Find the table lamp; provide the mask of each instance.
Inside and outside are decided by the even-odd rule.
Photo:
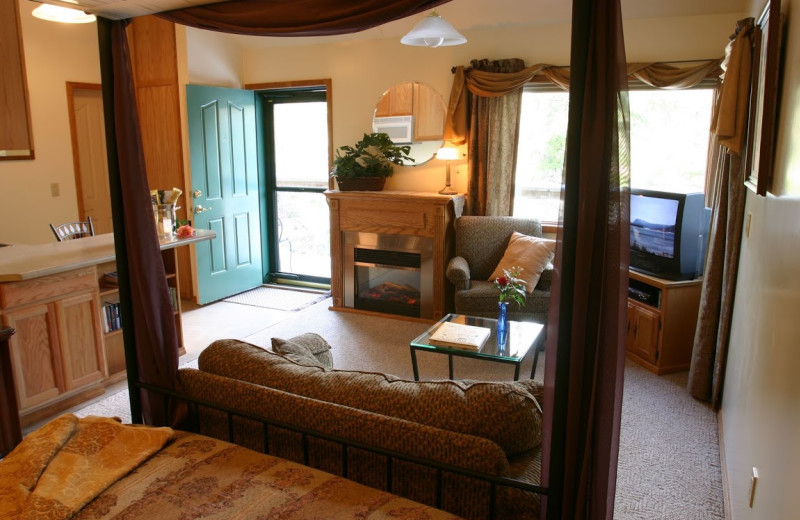
[[[441,147],[436,154],[436,158],[442,160],[446,160],[446,183],[444,188],[437,193],[448,195],[458,194],[457,192],[451,188],[450,165],[450,161],[458,158],[458,149],[454,147]]]

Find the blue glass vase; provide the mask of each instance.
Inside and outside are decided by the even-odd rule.
[[[506,347],[508,336],[508,327],[509,327],[507,315],[508,302],[498,302],[498,315],[496,329],[496,339],[499,352],[504,352]]]

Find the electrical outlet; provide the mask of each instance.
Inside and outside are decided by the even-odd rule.
[[[56,197],[60,196],[60,187],[59,183],[51,183],[50,186],[51,195],[52,197]]]
[[[754,501],[757,482],[759,477],[758,469],[755,467],[752,468],[751,482],[749,494],[749,508],[753,508]]]

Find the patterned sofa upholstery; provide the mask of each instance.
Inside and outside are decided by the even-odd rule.
[[[503,256],[511,236],[514,231],[531,236],[542,237],[542,229],[539,220],[510,217],[462,216],[455,223],[455,256],[450,260],[445,275],[455,287],[455,312],[459,314],[492,318],[496,318],[498,314],[497,304],[498,294],[490,277]],[[543,272],[533,292],[527,296],[525,306],[520,308],[516,304],[508,305],[508,319],[520,321],[533,321],[546,324],[550,297],[550,287],[553,269],[551,264]]]
[[[305,359],[279,354],[238,340],[217,340],[202,352],[196,369],[179,369],[180,390],[191,397],[277,421],[362,443],[471,470],[538,484],[540,476],[541,412],[542,386],[535,382],[406,381],[386,374],[330,369],[312,358]],[[342,447],[321,439],[303,438],[297,433],[271,428],[266,436],[259,424],[239,417],[231,425],[221,411],[200,407],[200,433],[316,467],[338,475],[346,464],[349,478],[378,489],[388,489],[387,464],[382,455],[350,449],[345,462]],[[486,518],[491,502],[488,483],[463,476],[445,473],[442,502],[436,503],[435,469],[395,460],[391,468],[391,492],[434,506],[468,519]],[[496,518],[538,518],[540,496],[514,489],[499,489],[495,498]],[[302,450],[304,441],[310,449],[305,462]]]

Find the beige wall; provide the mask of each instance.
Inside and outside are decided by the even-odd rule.
[[[478,58],[523,58],[529,66],[536,63],[569,64],[570,26],[553,25],[465,31],[469,43],[461,46],[434,49],[402,46],[397,38],[327,43],[310,46],[287,46],[271,49],[246,47],[243,53],[242,84],[309,79],[331,78],[333,95],[333,147],[353,143],[370,130],[372,110],[382,93],[396,83],[406,81],[420,81],[432,86],[447,102],[452,82],[451,67]],[[625,23],[628,61],[684,60],[703,59],[721,56],[735,22],[744,15],[731,14],[654,20],[632,20]],[[387,180],[386,190],[437,191],[444,186],[445,166],[436,159],[421,165],[396,168],[394,176]],[[194,47],[192,43],[203,39],[195,34],[203,32],[190,29],[189,47],[190,77],[191,82],[204,83],[191,72],[201,70],[208,85],[229,86],[228,71],[220,70],[217,78],[206,64],[220,62],[216,57],[208,58],[209,47]],[[463,193],[467,188],[465,160],[451,162],[452,185]],[[231,37],[239,44],[241,37]]]
[[[0,243],[41,243],[55,240],[48,224],[77,219],[78,213],[66,95],[66,82],[100,83],[100,74],[96,24],[72,25],[49,22],[34,18],[31,14],[37,3],[19,0],[35,157],[34,160],[0,161]],[[51,186],[56,183],[61,195],[51,196]]]
[[[798,517],[800,509],[800,416],[800,378],[797,371],[800,366],[800,226],[800,4],[795,0],[782,0],[783,9],[787,14],[784,68],[773,189],[775,196],[759,197],[748,191],[746,210],[751,219],[749,235],[743,237],[736,297],[720,421],[723,439],[722,446],[726,464],[732,520],[790,519]],[[747,503],[752,467],[758,467],[760,477],[752,510]],[[754,15],[760,11],[763,2],[754,2]]]

